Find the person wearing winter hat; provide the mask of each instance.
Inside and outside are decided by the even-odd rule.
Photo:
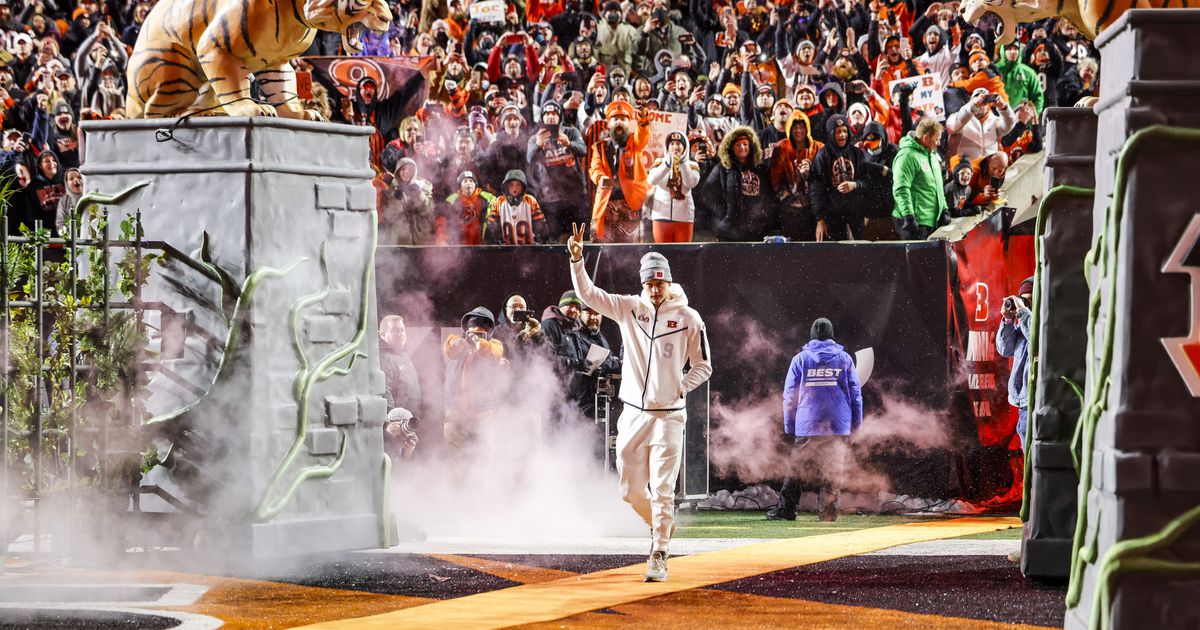
[[[541,327],[548,347],[557,352],[565,336],[578,330],[581,325],[579,318],[583,303],[574,290],[568,290],[562,294],[557,306],[548,306],[542,313]]]
[[[489,308],[478,306],[461,318],[462,335],[452,334],[444,340],[443,351],[445,362],[445,413],[444,436],[451,449],[461,455],[465,449],[477,443],[489,428],[488,420],[493,416],[498,402],[495,381],[501,371],[507,368],[503,344],[491,338],[495,325],[495,318]]]
[[[488,212],[484,237],[487,244],[520,245],[529,245],[546,241],[546,223],[544,215],[537,200],[528,192],[528,184],[525,173],[519,169],[512,169],[506,175],[501,186],[501,193],[493,202]]]
[[[674,490],[683,451],[683,429],[686,419],[686,395],[704,383],[713,372],[704,322],[697,311],[690,307],[682,287],[674,282],[669,262],[661,253],[649,252],[641,258],[638,275],[642,288],[641,295],[617,295],[596,287],[586,272],[583,259],[585,226],[574,226],[572,238],[567,243],[573,287],[581,300],[596,313],[614,320],[620,328],[624,354],[619,398],[625,405],[619,421],[616,445],[619,488],[623,496],[651,530],[652,544],[645,581],[666,581],[668,548],[674,528]]]
[[[454,244],[461,245],[484,245],[484,232],[488,210],[497,198],[479,186],[478,179],[473,171],[465,170],[458,175],[456,192],[447,197],[435,220],[435,243],[442,245]]]
[[[512,170],[523,170],[527,169],[529,135],[526,130],[525,120],[519,108],[513,105],[507,105],[502,109],[499,117],[500,131],[488,146],[487,152],[481,161],[480,175],[483,179],[483,185],[499,195],[503,193],[503,182]]]
[[[412,157],[400,158],[393,175],[393,183],[382,197],[382,205],[380,209],[380,222],[379,243],[386,245],[431,245],[434,241],[434,204],[432,196],[432,185],[426,180],[418,177],[418,164]]]
[[[588,151],[582,135],[577,127],[562,123],[563,108],[559,102],[551,100],[542,104],[541,111],[541,121],[529,139],[527,149],[527,158],[530,170],[547,223],[547,240],[558,242],[567,223],[584,219],[588,210],[585,196],[579,193],[584,189],[583,160]]]
[[[1026,433],[1028,414],[1027,386],[1029,377],[1029,340],[1031,336],[1032,311],[1030,309],[1033,301],[1034,277],[1029,277],[1020,284],[1017,293],[1004,299],[1001,310],[1002,322],[996,336],[996,350],[999,355],[1013,359],[1008,386],[1008,403],[1018,409],[1018,420],[1016,430],[1022,450],[1026,449],[1027,439]]]
[[[861,428],[863,417],[861,389],[853,359],[834,339],[833,323],[822,316],[813,322],[810,332],[811,340],[793,357],[786,376],[783,392],[783,442],[790,450],[791,470],[783,485],[777,505],[767,512],[767,520],[795,520],[797,505],[804,487],[816,486],[818,490],[818,520],[825,522],[837,521],[840,488],[850,436]],[[803,479],[800,474],[804,465],[819,457],[822,465],[815,478]]]
[[[664,156],[657,159],[648,174],[653,238],[656,243],[677,242],[692,242],[695,214],[695,204],[691,192],[700,182],[700,165],[690,158],[688,140],[682,132],[673,131],[668,133],[664,141]]]
[[[971,216],[979,214],[981,207],[972,203],[973,191],[971,186],[974,175],[971,161],[962,156],[955,156],[959,159],[956,164],[951,159],[952,166],[950,179],[944,187],[945,198],[948,205],[948,211],[952,217],[960,217]]]
[[[862,165],[866,158],[865,153],[853,143],[850,124],[844,115],[836,114],[826,120],[826,143],[814,159],[809,177],[810,199],[817,222],[815,237],[818,241],[852,239],[861,240],[864,231],[862,198],[864,194],[865,178]]]
[[[589,178],[596,188],[591,217],[591,229],[596,238],[606,242],[639,242],[643,240],[643,208],[649,188],[644,153],[650,138],[650,117],[638,113],[630,103],[615,100],[606,107],[607,138],[602,138],[592,145],[589,169]]]

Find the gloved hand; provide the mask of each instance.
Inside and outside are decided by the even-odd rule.
[[[918,229],[918,225],[916,221],[915,215],[905,215],[901,220],[901,227],[905,230],[910,230],[914,231]]]

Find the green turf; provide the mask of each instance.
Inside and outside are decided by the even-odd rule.
[[[912,517],[906,516],[842,514],[836,523],[820,523],[815,513],[800,513],[795,521],[765,521],[765,511],[702,511],[697,513],[680,512],[677,517],[680,521],[680,528],[675,537],[680,538],[759,538],[763,539],[792,538],[855,530],[913,522],[921,522],[944,517]],[[986,540],[999,540],[1018,539],[1022,536],[1019,528],[965,536],[961,539]]]
[[[1022,531],[1020,528],[1012,528],[1012,529],[969,535],[960,537],[961,539],[978,540],[999,540],[1020,539]]]
[[[820,523],[815,513],[800,513],[795,521],[765,521],[765,511],[702,511],[696,514],[682,512],[677,516],[680,520],[680,529],[675,537],[680,538],[793,538],[929,520],[929,517],[915,517],[843,514],[835,523]]]

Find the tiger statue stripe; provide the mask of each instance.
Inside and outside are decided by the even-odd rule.
[[[960,6],[960,13],[967,22],[977,24],[986,14],[993,14],[999,21],[997,44],[1006,44],[1015,40],[1017,24],[1034,22],[1049,17],[1063,16],[1069,20],[1087,37],[1094,39],[1106,28],[1110,26],[1130,9],[1189,8],[1190,0],[964,0]]]
[[[173,117],[200,113],[237,116],[280,116],[299,119],[320,120],[318,112],[304,109],[298,99],[296,77],[290,61],[308,49],[319,29],[341,33],[344,48],[352,54],[361,51],[361,35],[366,30],[385,33],[393,17],[386,0],[160,0],[148,14],[127,67],[127,115],[132,118]],[[267,104],[251,100],[251,79],[258,83]]]

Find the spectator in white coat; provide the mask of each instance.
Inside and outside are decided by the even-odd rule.
[[[950,133],[948,153],[965,155],[968,159],[973,160],[1001,151],[1001,139],[1016,125],[1016,116],[1004,99],[983,88],[977,88],[972,94],[970,101],[957,112],[948,118],[946,128]]]
[[[689,144],[684,134],[674,130],[665,137],[665,154],[655,162],[648,174],[648,181],[650,185],[652,230],[655,243],[691,242],[693,234],[695,203],[691,192],[700,182],[700,165],[689,158]]]

